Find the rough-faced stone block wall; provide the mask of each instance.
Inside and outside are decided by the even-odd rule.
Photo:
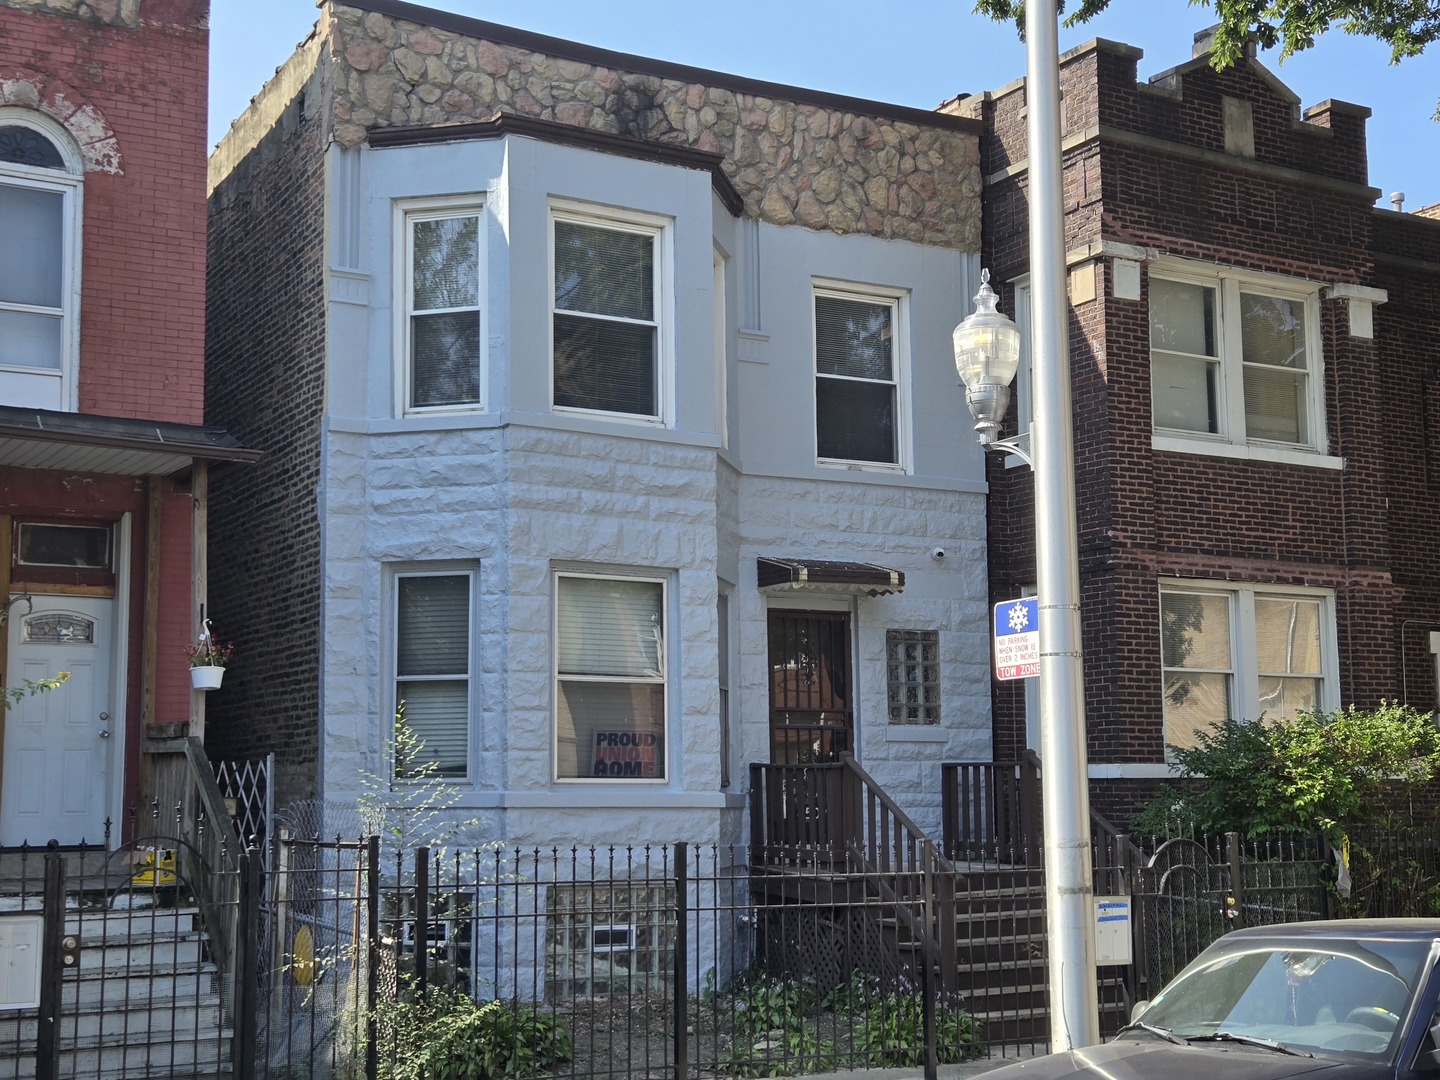
[[[207,745],[212,757],[241,758],[276,752],[278,788],[282,802],[315,794],[319,745],[320,528],[316,508],[324,395],[324,126],[304,111],[304,93],[290,100],[280,121],[214,191],[210,209],[210,307],[208,313],[207,419],[265,455],[256,465],[212,470],[210,522],[210,612],[217,635],[236,643],[237,653],[222,689],[207,698]]]
[[[85,159],[80,314],[79,407],[82,412],[200,424],[203,414],[205,227],[204,196],[208,28],[206,0],[180,0],[146,5],[144,21],[138,21],[136,1],[0,0],[0,104],[36,109],[68,129]]]
[[[862,102],[817,95],[815,102],[788,100],[773,87],[589,48],[452,15],[426,27],[385,12],[388,5],[378,0],[370,5],[333,4],[334,136],[343,147],[360,144],[372,126],[432,125],[488,119],[497,112],[508,112],[651,141],[689,145],[724,156],[724,169],[745,199],[747,215],[772,223],[904,239],[973,251],[979,244],[979,145],[977,126],[965,120],[882,105],[867,113]]]

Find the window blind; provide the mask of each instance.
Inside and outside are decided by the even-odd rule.
[[[663,670],[662,585],[656,582],[570,577],[558,578],[558,609],[557,646],[559,674],[640,678],[662,678]]]
[[[404,702],[408,725],[424,743],[422,760],[435,760],[440,776],[463,777],[468,771],[470,679],[470,574],[401,576],[397,581],[396,658],[397,677],[396,703]]]

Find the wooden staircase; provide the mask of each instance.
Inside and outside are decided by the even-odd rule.
[[[61,995],[59,1077],[82,1076],[96,1080],[129,1080],[146,1077],[225,1077],[230,1071],[232,1029],[227,1019],[220,975],[210,958],[208,938],[200,927],[199,911],[195,907],[70,910],[63,931],[80,939],[79,969],[63,973]],[[0,1014],[0,1080],[27,1080],[35,1076],[39,1016],[35,1009]]]
[[[944,843],[936,846],[847,753],[836,762],[799,766],[752,766],[752,888],[761,903],[793,904],[844,903],[850,913],[866,910],[883,940],[846,940],[843,948],[868,959],[867,969],[884,979],[899,971],[915,972],[928,965],[943,992],[961,996],[964,1009],[983,1024],[986,1043],[1044,1045],[1049,1037],[1044,875],[1040,856],[1038,758],[1009,764],[945,765]],[[1123,969],[1101,969],[1097,985],[1102,1032],[1116,1030],[1129,1010]],[[799,851],[812,860],[808,873],[784,863]]]

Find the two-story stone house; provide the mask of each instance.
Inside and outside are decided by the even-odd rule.
[[[393,767],[387,753],[398,703],[440,774],[458,786],[457,813],[482,818],[488,837],[591,842],[742,838],[748,763],[810,760],[849,751],[929,829],[939,826],[939,760],[990,758],[984,468],[969,435],[949,337],[979,283],[979,122],[627,56],[389,0],[322,4],[317,29],[254,100],[212,156],[208,415],[267,456],[214,486],[212,597],[250,662],[213,712],[209,740],[224,755],[279,749],[281,795],[345,804]]]
[[[0,774],[0,844],[119,840],[126,811],[148,797],[147,734],[201,732],[205,697],[191,688],[184,649],[205,615],[204,511],[209,463],[254,458],[223,433],[203,426],[207,0],[141,6],[132,2],[86,5],[36,0],[0,1],[0,573],[0,684],[14,688],[67,670],[69,683],[1,711],[4,774]]]

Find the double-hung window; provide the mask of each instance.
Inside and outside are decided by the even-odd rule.
[[[405,311],[401,352],[405,359],[403,398],[406,413],[458,409],[474,409],[482,404],[482,213],[479,206],[449,204],[403,211],[403,292]]]
[[[552,213],[553,263],[552,327],[552,399],[555,409],[615,414],[659,423],[665,419],[665,346],[661,326],[664,307],[665,223],[649,216],[555,208]]]
[[[556,779],[661,780],[666,778],[666,690],[665,583],[659,580],[564,573],[556,575]]]
[[[1198,582],[1175,582],[1162,585],[1160,596],[1163,700],[1166,746],[1194,746],[1196,733],[1231,717],[1247,720],[1290,718],[1300,711],[1335,708],[1338,703],[1332,594],[1311,590],[1216,585]]]
[[[1156,437],[1176,443],[1176,447],[1204,451],[1207,444],[1269,448],[1278,451],[1323,451],[1325,447],[1317,288],[1282,278],[1189,267],[1152,269],[1149,282],[1152,418]]]
[[[66,411],[74,409],[74,377],[77,330],[78,268],[77,249],[81,182],[79,164],[68,161],[61,146],[68,146],[61,131],[51,133],[47,124],[18,110],[0,109],[0,400],[7,405]]]
[[[815,410],[817,459],[827,464],[904,467],[905,440],[903,371],[906,359],[902,296],[862,291],[852,287],[817,285],[814,291],[815,347]]]
[[[472,571],[401,572],[395,575],[395,700],[397,711],[403,703],[406,723],[419,744],[419,761],[395,761],[397,777],[413,776],[422,764],[432,761],[435,776],[461,780],[469,775],[471,714],[471,601],[474,576]]]

